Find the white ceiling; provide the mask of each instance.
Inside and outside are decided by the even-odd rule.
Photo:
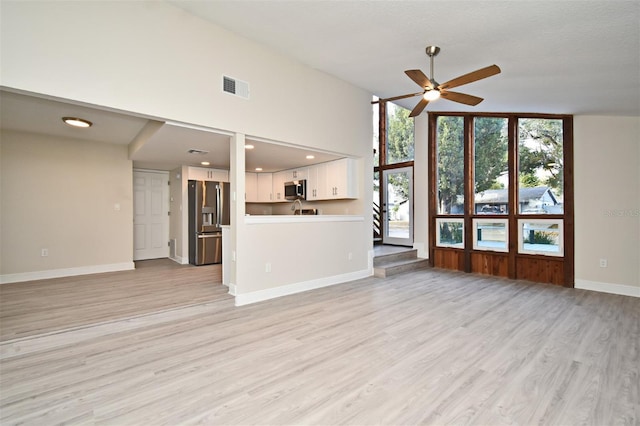
[[[404,70],[418,68],[441,83],[463,74],[495,63],[502,68],[501,74],[460,87],[455,90],[486,98],[477,107],[471,107],[444,100],[433,101],[425,111],[533,112],[640,116],[640,1],[572,1],[566,0],[544,1],[357,1],[291,0],[199,1],[171,0],[172,4],[320,70],[336,76],[383,98],[416,92],[420,89],[404,74]],[[130,144],[151,119],[57,99],[0,91],[0,124],[2,128],[103,142]],[[229,136],[214,129],[195,129],[172,122],[161,126],[133,157],[135,167],[169,170],[182,164],[195,165],[206,160],[214,167],[228,168],[229,162]],[[266,172],[301,166],[307,153],[305,149],[251,140],[257,149],[246,152],[246,168],[263,167]],[[75,115],[89,119],[95,126],[85,130],[72,129],[60,121],[61,117]],[[435,60],[434,76],[430,75],[428,58],[423,51],[427,45],[438,45],[442,50]],[[329,153],[316,153],[315,163],[338,158]],[[192,147],[210,152],[206,155],[196,156],[186,153]],[[398,102],[408,108],[414,108],[417,98]]]
[[[188,125],[181,123],[159,121],[115,111],[109,111],[89,105],[74,103],[68,101],[0,90],[0,128],[60,137],[86,140],[95,142],[112,143],[128,145],[139,137],[144,136],[145,142],[131,157],[136,168],[163,170],[171,170],[182,165],[199,166],[202,161],[207,161],[211,164],[207,167],[228,169],[230,161],[230,136],[222,132]],[[340,158],[337,154],[313,151],[307,149],[265,141],[247,139],[246,143],[254,145],[254,149],[245,151],[245,167],[248,172],[261,167],[265,173],[303,166],[307,164],[324,162]],[[90,121],[94,124],[88,129],[73,128],[63,123],[62,116],[80,117]],[[149,134],[144,130],[150,121],[158,124],[157,129]],[[191,149],[206,151],[206,154],[188,154]],[[310,154],[315,156],[314,160],[305,159]]]
[[[420,89],[404,74],[404,70],[418,68],[440,83],[492,64],[500,65],[502,74],[461,87],[454,90],[486,98],[477,107],[470,107],[444,100],[431,103],[426,110],[447,111],[524,112],[620,115],[640,115],[640,2],[612,0],[588,1],[561,0],[543,1],[462,1],[449,0],[395,1],[254,0],[236,1],[169,0],[174,5],[245,37],[271,47],[312,67],[336,76],[381,97],[387,97],[416,92]],[[424,50],[427,45],[438,45],[442,50],[435,60],[434,76],[429,75],[429,62]],[[399,103],[411,109],[417,102],[416,97]]]

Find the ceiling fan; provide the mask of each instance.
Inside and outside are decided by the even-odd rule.
[[[414,107],[409,116],[414,117],[420,114],[428,104],[428,103],[441,97],[448,100],[468,105],[475,106],[481,102],[483,98],[461,93],[449,91],[449,89],[473,82],[482,79],[495,75],[501,72],[500,68],[496,65],[492,65],[469,73],[458,77],[441,84],[437,83],[434,78],[434,57],[440,52],[440,48],[435,46],[427,46],[426,53],[430,59],[430,71],[431,79],[426,76],[421,70],[406,70],[405,74],[421,87],[423,90],[419,92],[377,100],[372,102],[373,103],[392,101],[421,95],[422,97],[418,104]]]

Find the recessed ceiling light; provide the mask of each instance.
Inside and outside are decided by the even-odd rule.
[[[210,164],[210,162],[206,161],[202,161],[200,164],[204,166],[209,166]]]
[[[90,121],[79,118],[73,117],[63,117],[62,119],[64,123],[70,126],[74,127],[83,128],[87,128],[92,126],[92,124]]]
[[[316,157],[313,155],[308,155],[307,154],[306,159],[313,159]]]
[[[248,144],[246,146],[245,144],[245,149],[251,150],[249,149],[254,149],[254,145]]]
[[[256,171],[261,171],[264,169],[260,167],[256,167],[255,170]]]

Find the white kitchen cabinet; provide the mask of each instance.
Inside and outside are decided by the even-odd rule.
[[[245,174],[245,202],[258,202],[258,194],[257,173],[247,172]]]
[[[308,167],[307,174],[306,199],[310,201],[317,200],[321,199],[318,190],[320,182],[318,176],[318,172],[320,167],[317,165]]]
[[[288,182],[296,180],[308,179],[308,169],[309,168],[305,167],[304,168],[300,168],[282,171],[284,178],[284,182]]]
[[[286,201],[284,194],[284,183],[287,182],[288,174],[285,170],[281,172],[277,172],[272,174],[272,188],[273,197],[272,202],[282,202]]]
[[[188,179],[192,180],[207,181],[229,182],[229,174],[228,170],[214,169],[210,168],[194,167],[188,167]]]
[[[344,158],[339,160],[324,163],[326,166],[326,199],[343,199],[358,198],[357,165],[356,160],[349,158]]]
[[[347,158],[319,164],[309,167],[307,185],[307,200],[318,200],[339,199],[358,198],[357,174],[356,171],[357,164],[354,159]]]
[[[257,202],[273,202],[273,178],[271,173],[256,173],[257,195]]]

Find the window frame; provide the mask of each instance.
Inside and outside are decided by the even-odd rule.
[[[560,114],[436,112],[428,112],[428,151],[429,183],[428,194],[429,228],[435,230],[437,219],[450,216],[439,214],[437,206],[437,168],[438,118],[442,116],[461,116],[464,120],[464,195],[465,201],[463,218],[465,222],[465,248],[441,247],[436,246],[436,231],[429,233],[429,256],[432,266],[453,265],[452,269],[468,272],[473,272],[472,262],[478,262],[480,258],[486,263],[489,256],[500,256],[508,266],[501,265],[506,272],[502,276],[513,278],[520,278],[526,268],[522,266],[526,261],[541,264],[552,262],[560,262],[561,266],[553,278],[555,284],[572,287],[574,283],[574,217],[573,180],[573,116]],[[553,119],[562,119],[564,177],[563,182],[564,210],[562,214],[520,214],[518,200],[518,122],[520,118]],[[509,183],[508,188],[509,210],[507,214],[475,214],[474,184],[474,121],[475,117],[499,117],[508,119],[508,165]],[[531,222],[542,220],[562,220],[562,232],[563,256],[555,256],[544,253],[520,253],[518,249],[518,222],[521,218]],[[509,236],[508,244],[509,250],[505,252],[479,249],[473,246],[474,219],[507,220]],[[547,266],[548,270],[553,270],[554,266]],[[493,267],[487,266],[488,271]]]

